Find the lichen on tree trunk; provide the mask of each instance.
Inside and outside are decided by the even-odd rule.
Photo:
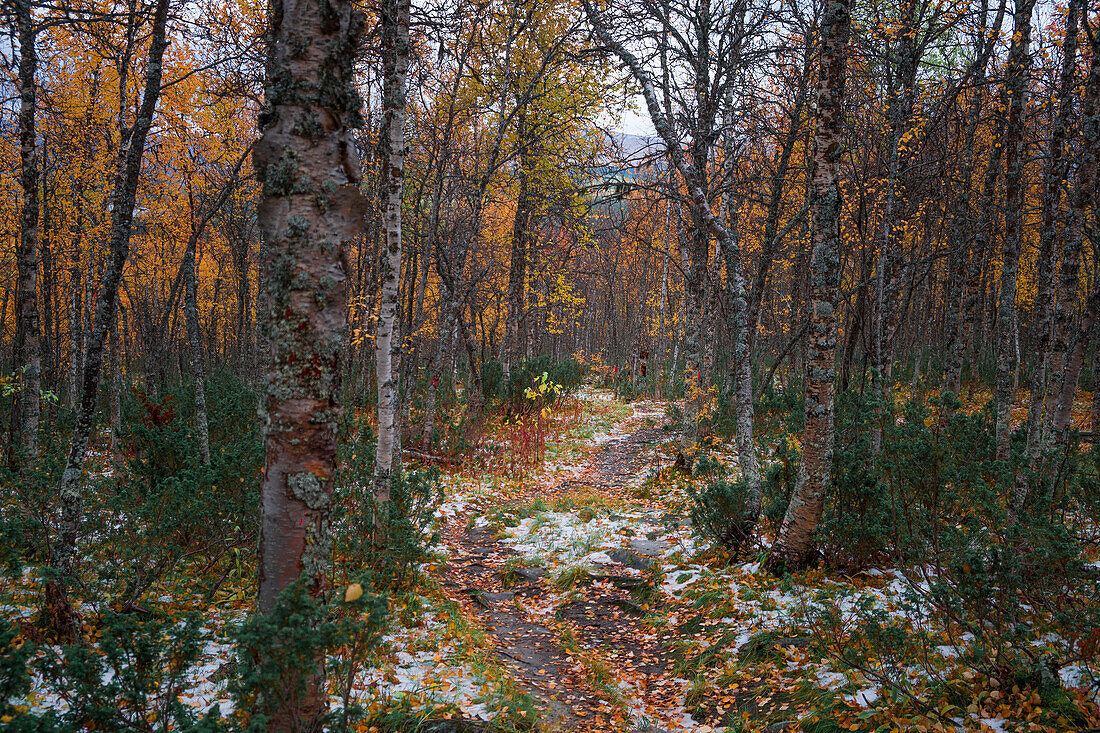
[[[381,504],[389,501],[393,475],[400,461],[400,426],[398,406],[398,381],[401,346],[399,310],[399,293],[402,247],[402,197],[404,180],[406,81],[410,51],[409,30],[409,0],[384,0],[381,13],[384,75],[383,84],[383,121],[380,136],[382,151],[381,185],[384,204],[383,219],[384,238],[380,271],[379,313],[375,337],[376,374],[378,401],[378,429],[373,487],[375,499]]]
[[[336,427],[342,411],[338,401],[344,331],[347,324],[346,243],[361,232],[366,203],[360,192],[360,167],[350,130],[362,125],[361,102],[354,82],[353,65],[364,18],[348,0],[297,0],[273,3],[270,7],[265,105],[259,120],[261,136],[253,151],[253,164],[263,188],[258,214],[266,245],[264,274],[265,338],[271,349],[263,405],[265,420],[265,468],[261,488],[262,509],[259,554],[258,612],[272,613],[282,592],[299,581],[312,594],[322,593],[330,553],[329,512],[335,469]],[[271,690],[264,700],[270,731],[308,730],[328,706],[319,659],[316,669]]]
[[[805,418],[801,460],[792,497],[768,562],[769,568],[798,570],[809,561],[813,537],[823,511],[825,495],[830,485],[834,445],[834,395],[836,339],[837,330],[834,304],[839,295],[839,252],[841,203],[840,162],[842,151],[842,121],[847,52],[851,21],[849,0],[830,0],[824,7],[821,25],[822,47],[811,189],[813,220],[811,265],[810,328],[807,340]]]

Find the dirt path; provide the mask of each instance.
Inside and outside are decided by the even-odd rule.
[[[606,572],[583,578],[563,597],[558,600],[540,568],[515,568],[507,562],[517,554],[496,540],[488,529],[468,529],[462,516],[445,526],[442,536],[452,555],[441,580],[449,596],[460,604],[492,634],[498,657],[511,671],[518,685],[536,701],[543,731],[632,731],[658,733],[666,730],[650,722],[658,711],[677,705],[680,690],[667,679],[670,667],[665,639],[646,625],[647,604],[659,594],[651,581],[637,574]],[[617,427],[621,434],[600,446],[582,473],[551,488],[540,497],[548,503],[573,497],[596,494],[630,505],[631,481],[653,463],[652,449],[669,434],[656,425],[664,406],[644,405]],[[641,551],[626,551],[618,557],[622,563],[642,570],[653,562]],[[546,598],[557,601],[552,619],[545,616]],[[527,610],[539,605],[544,615],[535,615]]]

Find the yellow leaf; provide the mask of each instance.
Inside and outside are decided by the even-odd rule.
[[[347,587],[344,598],[345,602],[353,602],[359,599],[363,594],[363,589],[360,583],[352,583]]]

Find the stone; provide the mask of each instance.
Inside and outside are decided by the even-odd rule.
[[[642,555],[653,557],[660,557],[669,546],[668,543],[660,540],[642,539],[634,539],[628,545],[634,550]]]
[[[531,583],[535,583],[547,574],[547,569],[539,567],[516,567],[504,573],[507,578],[525,581]]]
[[[593,580],[608,581],[618,588],[626,590],[632,590],[643,587],[647,581],[640,576],[624,575],[598,574],[593,576]]]
[[[645,570],[652,566],[654,561],[650,558],[642,557],[630,550],[625,548],[617,548],[607,553],[610,558],[615,562],[637,570]]]
[[[476,603],[484,608],[488,609],[492,608],[495,604],[512,602],[516,595],[512,592],[491,593],[487,592],[479,592],[473,595],[473,598]]]

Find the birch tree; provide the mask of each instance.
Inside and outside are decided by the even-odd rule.
[[[335,469],[336,427],[341,414],[338,389],[347,316],[345,244],[361,231],[366,202],[360,192],[360,167],[350,130],[362,124],[360,99],[354,83],[353,62],[364,19],[348,0],[303,0],[272,5],[270,9],[264,110],[259,120],[261,138],[254,146],[253,163],[263,189],[257,216],[268,248],[265,261],[266,337],[271,349],[264,400],[266,456],[262,486],[257,610],[271,615],[285,590],[297,583],[314,596],[321,594],[331,546],[329,516]],[[321,659],[313,672],[301,671],[266,693],[265,704],[271,712],[268,731],[311,730],[328,706]]]
[[[813,536],[822,515],[825,495],[831,483],[834,446],[834,390],[837,329],[834,304],[839,296],[839,253],[841,200],[840,179],[840,160],[843,150],[842,124],[849,36],[851,27],[850,0],[830,0],[824,6],[820,29],[822,46],[820,58],[812,173],[810,194],[813,217],[811,267],[810,318],[805,378],[805,420],[801,458],[792,497],[768,561],[769,568],[799,570],[810,561]]]
[[[38,433],[40,416],[41,360],[40,313],[38,295],[39,244],[39,169],[36,125],[37,97],[36,76],[38,61],[36,42],[37,33],[30,0],[15,0],[13,6],[19,49],[17,81],[19,104],[17,122],[20,145],[20,180],[22,191],[19,240],[17,249],[16,336],[14,347],[15,366],[20,372],[21,390],[17,408],[12,413],[12,446],[18,445],[22,455],[16,467],[30,467],[35,463],[38,452]]]
[[[393,476],[400,463],[400,432],[398,383],[401,348],[399,294],[402,254],[402,200],[404,184],[406,83],[410,50],[409,26],[410,0],[383,0],[381,18],[383,65],[383,119],[381,132],[381,187],[383,199],[383,246],[380,264],[379,313],[375,336],[375,353],[378,408],[378,433],[373,483],[375,500],[383,504],[389,501]]]
[[[748,320],[748,299],[739,243],[711,206],[712,182],[708,177],[709,141],[715,138],[720,103],[727,99],[740,65],[750,57],[746,48],[760,28],[760,15],[750,15],[744,2],[730,7],[714,7],[707,1],[656,10],[648,19],[657,26],[655,37],[678,39],[677,56],[685,62],[689,90],[674,115],[671,99],[674,91],[668,81],[659,89],[646,65],[613,33],[605,11],[598,10],[589,0],[583,0],[586,13],[598,40],[625,65],[641,89],[650,120],[663,144],[666,155],[686,190],[688,206],[695,228],[690,237],[690,251],[685,274],[685,314],[687,364],[684,430],[690,440],[698,416],[690,390],[705,388],[696,382],[702,371],[699,327],[702,321],[703,275],[707,268],[710,236],[715,238],[733,266],[729,282],[732,311],[737,412],[736,422],[739,463],[746,486],[746,499],[742,517],[737,522],[742,539],[750,536],[760,510],[760,473],[755,451]],[[690,142],[685,146],[676,129],[676,120],[688,119]],[[685,22],[686,31],[676,26],[675,17]]]
[[[130,249],[134,215],[146,142],[160,96],[164,54],[168,45],[169,0],[157,0],[150,25],[150,38],[143,92],[132,127],[120,120],[121,147],[110,202],[111,217],[107,246],[107,260],[99,286],[93,320],[83,352],[83,368],[78,399],[76,420],[59,488],[61,522],[53,561],[60,577],[48,585],[46,597],[55,632],[61,637],[71,637],[75,632],[75,618],[69,603],[66,589],[74,574],[83,504],[82,484],[85,459],[94,424],[105,348],[116,319],[119,286]],[[140,25],[141,17],[133,12],[127,21],[134,26]]]
[[[996,407],[996,439],[998,460],[1009,458],[1014,381],[1012,371],[1016,317],[1017,283],[1024,215],[1025,193],[1025,120],[1028,77],[1031,64],[1030,43],[1035,0],[1016,0],[1013,35],[1007,66],[1005,86],[1010,100],[1005,131],[1005,233],[1001,272],[1001,284],[997,310],[995,403]]]

